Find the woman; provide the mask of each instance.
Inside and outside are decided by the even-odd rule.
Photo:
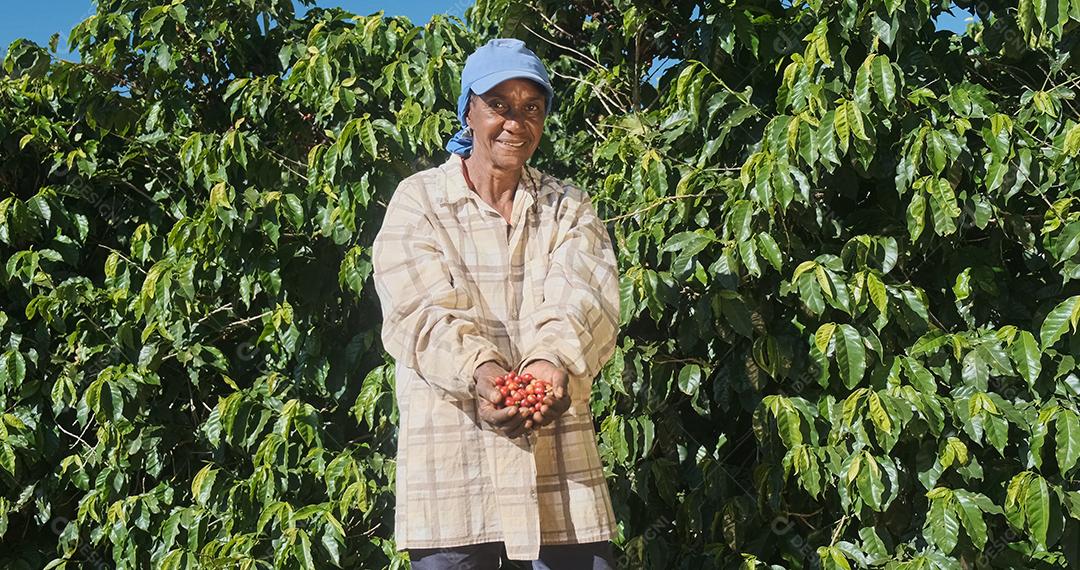
[[[619,316],[618,279],[611,242],[586,193],[525,165],[540,141],[554,95],[543,63],[519,40],[497,39],[475,50],[463,69],[458,115],[465,127],[447,144],[452,156],[443,164],[403,180],[392,198],[373,250],[374,276],[384,315],[382,336],[385,348],[396,360],[396,392],[401,416],[396,483],[396,539],[399,549],[409,550],[413,568],[498,568],[503,551],[509,559],[533,561],[533,568],[612,568],[610,543],[615,523],[588,405],[592,380],[614,351]],[[516,407],[498,408],[502,396],[493,381],[511,370],[550,380],[554,390],[534,416],[524,417]]]

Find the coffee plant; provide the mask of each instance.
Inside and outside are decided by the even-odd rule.
[[[1080,105],[1080,0],[840,0],[782,1],[480,0],[460,20],[438,16],[427,23],[312,6],[300,17],[292,0],[97,0],[96,11],[69,34],[77,62],[23,39],[6,48],[0,72],[0,563],[4,568],[404,568],[408,557],[394,550],[392,522],[396,421],[393,364],[381,349],[369,249],[397,181],[444,159],[464,57],[492,36],[520,36],[551,66],[560,102],[533,163],[586,189],[609,226],[619,256],[622,333],[615,356],[594,384],[592,408],[620,528],[616,543],[623,568],[883,568],[892,569],[1067,568],[1080,566]],[[935,19],[948,9],[977,15],[964,35],[936,29]]]

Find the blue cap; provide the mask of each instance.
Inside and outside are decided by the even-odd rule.
[[[530,79],[542,87],[546,93],[546,111],[549,115],[553,111],[554,93],[548,73],[542,62],[521,40],[509,38],[498,38],[490,41],[479,48],[467,58],[461,77],[461,92],[458,102],[458,117],[464,128],[470,93],[483,94],[498,84],[509,79],[519,78]],[[446,147],[449,152],[468,157],[472,148],[472,139],[467,129],[463,128],[451,138]]]

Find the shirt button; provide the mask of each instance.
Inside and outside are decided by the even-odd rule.
[[[535,489],[534,490],[530,490],[530,498],[535,499],[536,499],[537,495],[537,493]]]

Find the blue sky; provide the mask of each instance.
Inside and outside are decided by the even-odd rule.
[[[24,3],[13,0],[4,0],[3,16],[0,20],[0,54],[5,53],[9,44],[16,38],[27,37],[45,46],[54,32],[60,32],[60,52],[66,53],[65,46],[67,34],[73,26],[93,13],[94,9],[91,0],[40,0]],[[318,0],[320,6],[338,6],[355,13],[366,15],[383,9],[388,15],[405,15],[417,24],[425,22],[435,13],[447,13],[463,17],[465,8],[472,4],[471,0],[399,0],[391,2],[384,0]],[[938,21],[940,27],[962,32],[966,25],[964,18],[967,14],[957,10],[961,17],[945,15]]]
[[[66,53],[65,46],[68,32],[78,23],[94,13],[95,8],[90,0],[37,0],[24,3],[13,0],[1,0],[4,5],[2,9],[3,16],[0,20],[0,54],[5,53],[11,42],[20,37],[28,38],[46,46],[52,33],[60,33],[59,52]],[[326,7],[338,6],[355,13],[365,15],[382,10],[388,15],[405,15],[415,23],[425,23],[436,13],[445,13],[463,17],[465,9],[472,4],[472,0],[399,0],[391,2],[384,0],[318,0],[317,4]]]

